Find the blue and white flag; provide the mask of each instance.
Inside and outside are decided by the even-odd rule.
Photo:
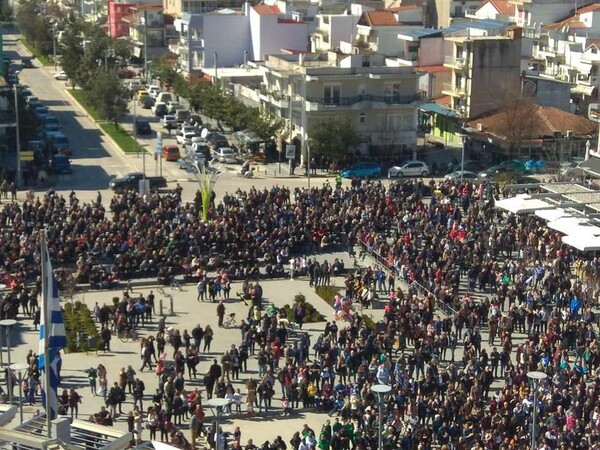
[[[44,267],[43,291],[40,319],[40,335],[38,357],[38,367],[41,372],[49,369],[49,386],[46,386],[46,373],[41,377],[42,383],[42,403],[48,415],[53,419],[57,417],[58,403],[58,398],[57,394],[59,382],[58,373],[58,353],[67,345],[65,329],[59,298],[58,288],[46,244],[43,241],[41,250],[42,260]],[[46,343],[48,348],[48,358],[50,362],[47,368],[46,361]]]

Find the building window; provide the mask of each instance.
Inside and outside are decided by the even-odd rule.
[[[370,56],[363,56],[362,59],[362,67],[369,67],[370,65]]]
[[[386,102],[391,103],[395,103],[399,102],[400,97],[401,85],[400,83],[389,83],[384,86],[384,95]]]
[[[324,88],[324,94],[323,98],[326,105],[340,105],[340,94],[341,90],[339,85],[325,85]]]
[[[360,113],[359,118],[359,123],[363,124],[366,123],[366,114],[364,113]]]

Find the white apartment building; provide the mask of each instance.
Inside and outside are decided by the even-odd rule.
[[[263,72],[263,81],[257,90],[247,87],[236,86],[236,94],[250,99],[276,116],[285,119],[288,125],[285,140],[295,143],[304,153],[311,127],[326,117],[348,117],[362,139],[361,151],[365,152],[369,149],[376,154],[395,155],[411,154],[417,140],[418,75],[413,68],[387,67],[384,55],[345,55],[334,52],[321,53],[268,55],[265,61],[257,65]]]

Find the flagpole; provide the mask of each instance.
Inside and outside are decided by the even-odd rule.
[[[46,274],[47,269],[46,258],[49,258],[46,240],[46,230],[40,230],[41,252],[41,264],[42,286],[42,309],[41,314],[43,314],[44,322],[44,386],[46,398],[46,413],[47,437],[51,439],[51,412],[49,394],[50,396],[50,363],[49,338],[50,324],[48,311],[49,301],[49,294],[48,289],[47,276],[52,276],[52,274]]]

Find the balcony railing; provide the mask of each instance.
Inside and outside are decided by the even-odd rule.
[[[465,67],[467,64],[466,58],[450,56],[445,56],[444,63],[448,65],[459,67]]]
[[[408,104],[420,100],[419,94],[403,95],[381,96],[366,94],[356,96],[333,98],[332,99],[316,98],[307,98],[307,102],[316,103],[322,106],[330,107],[343,106],[351,106],[358,103],[366,101],[389,104]]]
[[[458,95],[464,95],[466,94],[466,90],[464,86],[457,86],[452,83],[443,83],[443,91],[451,92],[454,93]]]

